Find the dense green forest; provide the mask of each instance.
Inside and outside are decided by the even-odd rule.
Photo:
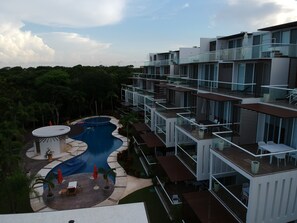
[[[64,67],[48,67],[26,68],[17,67],[0,69],[0,127],[0,197],[0,213],[8,213],[27,212],[31,209],[27,206],[28,201],[29,187],[30,182],[23,167],[20,152],[25,143],[24,136],[25,134],[35,128],[47,125],[50,121],[55,124],[61,124],[83,116],[104,114],[114,111],[114,106],[118,104],[120,100],[121,84],[129,83],[132,72],[138,72],[133,66],[120,67],[116,66],[106,67],[103,66],[93,67],[78,65],[72,68]]]

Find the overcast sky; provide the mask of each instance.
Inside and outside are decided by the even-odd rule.
[[[149,52],[166,52],[183,47],[199,46],[199,37],[212,37],[230,35],[243,31],[253,32],[260,28],[288,22],[297,21],[297,0],[209,0],[205,1],[197,0],[85,0],[81,1],[69,0],[1,0],[0,5],[0,67],[9,66],[20,66],[24,67],[45,65],[54,66],[59,65],[63,66],[86,65],[118,65],[122,66],[131,64],[137,67],[143,65],[148,58]]]

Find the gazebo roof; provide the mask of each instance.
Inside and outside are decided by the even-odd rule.
[[[70,132],[70,128],[69,126],[61,125],[53,125],[51,126],[47,126],[36,129],[32,131],[32,135],[39,138],[49,138],[64,135]]]

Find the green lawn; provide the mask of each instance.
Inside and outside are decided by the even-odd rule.
[[[154,223],[161,223],[159,222],[165,223],[169,223],[171,222],[164,208],[161,203],[157,194],[155,191],[153,186],[151,186],[137,191],[131,194],[120,200],[120,204],[132,203],[139,202],[144,202],[147,210],[149,221],[149,222]]]

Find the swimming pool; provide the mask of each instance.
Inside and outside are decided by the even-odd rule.
[[[57,175],[57,171],[59,168],[62,170],[63,176],[73,175],[72,174],[93,172],[94,164],[98,167],[108,168],[107,159],[110,154],[117,149],[124,143],[119,139],[113,136],[112,133],[116,128],[115,124],[110,123],[110,118],[106,117],[98,117],[94,118],[87,119],[77,124],[84,126],[84,133],[72,138],[85,142],[88,146],[87,150],[82,154],[66,161],[54,167],[50,173],[54,173],[54,175]]]

